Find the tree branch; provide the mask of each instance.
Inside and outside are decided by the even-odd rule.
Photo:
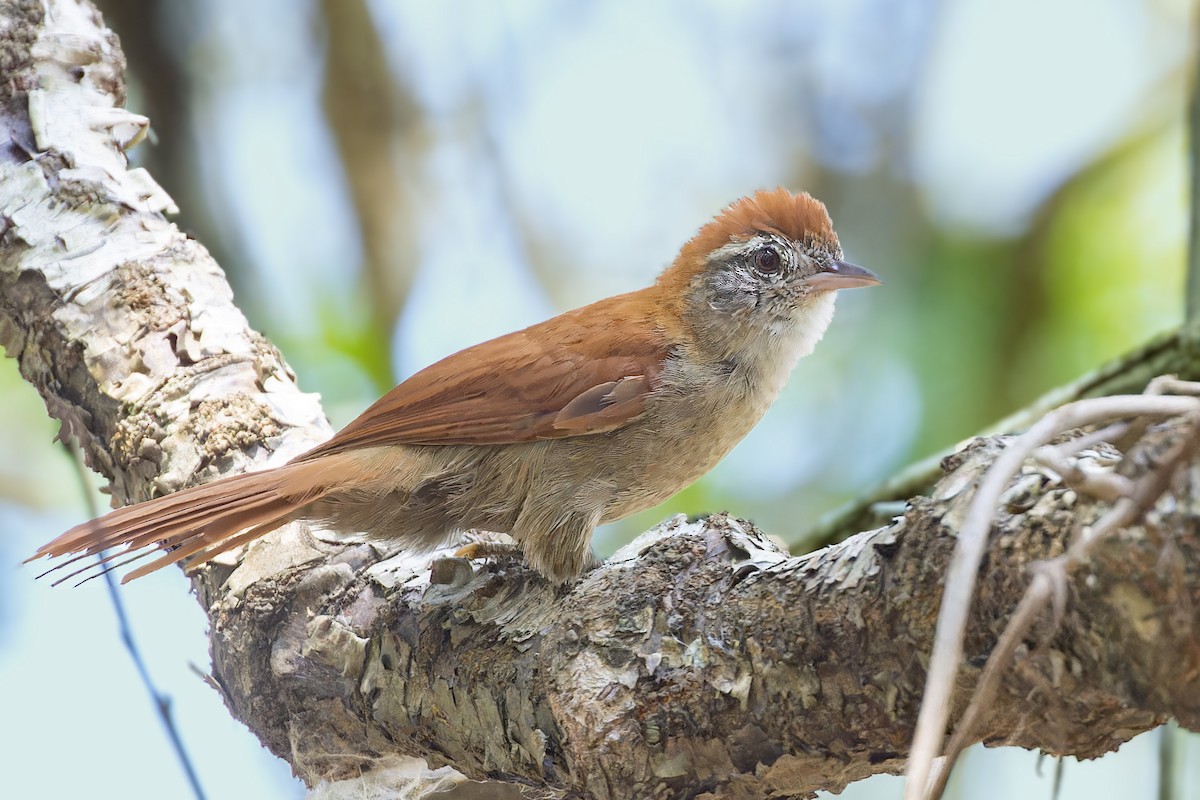
[[[794,796],[903,768],[923,688],[943,575],[975,485],[1007,441],[990,437],[945,460],[946,476],[893,523],[805,557],[788,558],[750,525],[720,515],[698,523],[676,518],[644,536],[575,585],[556,591],[518,562],[477,565],[448,557],[411,557],[385,545],[327,543],[295,524],[196,574],[197,596],[211,618],[212,680],[233,712],[309,784],[379,773],[403,754],[453,766],[472,778],[511,782],[526,796],[687,797],[708,790],[739,798]],[[314,398],[300,393],[277,351],[245,324],[218,269],[202,248],[162,219],[171,202],[141,170],[126,171],[122,150],[145,125],[122,109],[121,53],[93,10],[68,0],[4,4],[0,40],[7,76],[0,111],[6,143],[0,155],[0,341],[122,500],[135,500],[257,464],[278,463],[329,434]],[[1062,623],[1050,640],[1026,642],[977,730],[977,740],[1094,757],[1171,716],[1190,729],[1200,728],[1200,472],[1190,464],[1142,523],[1098,543],[1086,567],[1073,573]],[[1073,528],[1099,518],[1108,506],[1067,488],[1054,471],[1028,461],[1007,491],[986,545],[950,712],[953,720],[965,708],[975,678],[1028,584],[1031,566],[1064,553]],[[1151,467],[1137,459],[1103,464],[1086,448],[1066,458],[1135,478]],[[1180,422],[1153,427],[1143,449],[1171,449]]]

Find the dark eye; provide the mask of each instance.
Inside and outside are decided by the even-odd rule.
[[[763,274],[770,275],[777,273],[781,267],[781,258],[779,254],[775,249],[768,247],[764,247],[757,250],[753,255],[753,263],[755,270]]]

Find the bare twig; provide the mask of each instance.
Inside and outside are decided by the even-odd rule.
[[[110,571],[103,573],[110,601],[117,619],[119,635],[134,664],[144,688],[149,696],[193,794],[197,800],[205,800],[205,795],[191,758],[183,742],[173,716],[171,697],[158,689],[150,674],[134,635],[117,583]],[[72,461],[89,514],[92,518],[99,517],[100,511],[87,479],[87,468],[79,451],[67,443],[63,445]],[[95,556],[102,561],[107,557],[107,551],[102,551]]]
[[[935,771],[928,790],[927,797],[941,797],[958,756],[970,743],[969,734],[976,729],[986,706],[985,698],[995,697],[1005,673],[1004,667],[1009,665],[1029,629],[1045,609],[1046,604],[1063,584],[1056,585],[1059,575],[1044,569],[1035,576],[988,660],[971,702],[962,717],[946,748],[946,756]]]
[[[1177,755],[1177,743],[1175,733],[1175,725],[1170,722],[1160,727],[1158,734],[1158,757],[1159,779],[1157,794],[1157,800],[1173,800],[1175,793],[1174,774]]]
[[[1055,449],[1062,457],[1068,457],[1103,443],[1113,444],[1117,439],[1121,437],[1137,423],[1137,419],[1133,422],[1120,422],[1100,428],[1056,445]],[[1144,394],[1153,394],[1147,390]],[[1126,448],[1116,447],[1120,451]]]
[[[950,708],[950,698],[962,655],[963,639],[979,566],[996,506],[1009,481],[1033,451],[1066,430],[1135,416],[1166,417],[1198,412],[1200,402],[1191,398],[1142,395],[1099,398],[1076,402],[1050,412],[1008,447],[988,470],[977,489],[960,532],[954,556],[947,574],[922,705],[910,754],[905,796],[909,800],[931,796],[930,777],[934,760],[941,750]]]
[[[1060,756],[1055,758],[1055,765],[1051,797],[1051,800],[1059,800],[1063,783],[1065,759]]]
[[[1053,599],[1056,607],[1055,629],[1063,613],[1067,580],[1071,569],[1085,562],[1094,545],[1115,531],[1137,522],[1162,495],[1179,467],[1193,458],[1200,447],[1200,410],[1194,410],[1188,423],[1189,432],[1163,460],[1161,464],[1135,483],[1123,478],[1126,488],[1118,498],[1109,495],[1118,484],[1091,479],[1078,484],[1103,499],[1114,500],[1114,506],[1094,525],[1080,532],[1066,554],[1041,566],[988,659],[971,702],[960,720],[929,786],[928,797],[941,797],[959,753],[970,743],[985,710],[995,698],[1006,670],[1011,664],[1019,645]],[[1068,476],[1077,471],[1057,449],[1043,446],[1034,451],[1034,455],[1068,480]],[[1152,382],[1147,391],[1152,397],[1169,390],[1194,395],[1200,390],[1200,385],[1170,379]],[[979,492],[972,503],[986,503],[990,513],[995,504]],[[1127,427],[1145,430],[1146,419],[1138,419]],[[1116,432],[1120,426],[1110,426],[1104,430]],[[1068,443],[1063,449],[1078,450]]]
[[[1149,381],[1143,393],[1150,396],[1171,395],[1189,395],[1194,396],[1200,393],[1200,382],[1179,380],[1176,375],[1164,374],[1156,377]],[[1135,419],[1126,424],[1123,432],[1108,441],[1122,452],[1127,452],[1143,437],[1151,422],[1147,419]]]
[[[1113,502],[1130,494],[1134,483],[1124,476],[1109,472],[1090,474],[1082,469],[1077,461],[1070,461],[1070,450],[1079,451],[1074,448],[1041,446],[1031,455],[1035,460],[1057,473],[1069,487],[1077,491],[1083,491],[1095,497]],[[1105,430],[1110,430],[1117,426],[1110,426]]]

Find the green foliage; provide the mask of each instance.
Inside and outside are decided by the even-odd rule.
[[[1182,322],[1187,239],[1186,192],[1181,125],[1173,125],[1126,142],[1090,167],[1062,190],[1047,218],[1041,245],[1042,276],[1047,308],[1025,344],[1026,378],[1031,385],[1050,386],[1071,378]]]
[[[367,405],[394,385],[390,359],[390,333],[371,315],[362,285],[345,283],[314,289],[312,300],[315,310],[307,325],[289,324],[284,331],[266,331],[283,353],[297,374],[302,387],[322,392],[326,412],[337,428],[343,425],[364,409]]]

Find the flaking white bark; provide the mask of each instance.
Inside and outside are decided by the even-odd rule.
[[[212,622],[213,679],[233,712],[310,785],[371,774],[389,781],[399,756],[417,756],[526,796],[691,797],[707,791],[740,798],[800,796],[902,766],[916,714],[944,567],[966,499],[1004,441],[992,439],[955,456],[931,497],[915,499],[902,519],[809,556],[789,558],[747,524],[720,515],[700,523],[672,519],[572,586],[556,591],[519,563],[476,565],[452,558],[409,557],[392,546],[329,543],[294,525],[196,575],[197,594]],[[172,205],[146,172],[126,169],[123,152],[146,123],[123,110],[122,57],[93,8],[71,0],[0,3],[1,114],[6,145],[0,153],[0,341],[122,501],[138,500],[225,473],[288,459],[330,433],[314,397],[300,393],[277,351],[245,323],[216,264],[162,216]],[[1199,476],[1192,466],[1143,525],[1108,545],[1074,584],[1064,625],[1047,643],[1031,642],[980,735],[989,741],[1095,756],[1171,716],[1193,730],[1200,726],[1200,604]],[[1074,495],[1045,470],[1030,467],[1005,497],[980,582],[958,702],[1026,584],[1028,565],[1060,552],[1073,527],[1099,515],[1102,504]],[[1169,424],[1152,434],[1161,445],[1178,434]]]

